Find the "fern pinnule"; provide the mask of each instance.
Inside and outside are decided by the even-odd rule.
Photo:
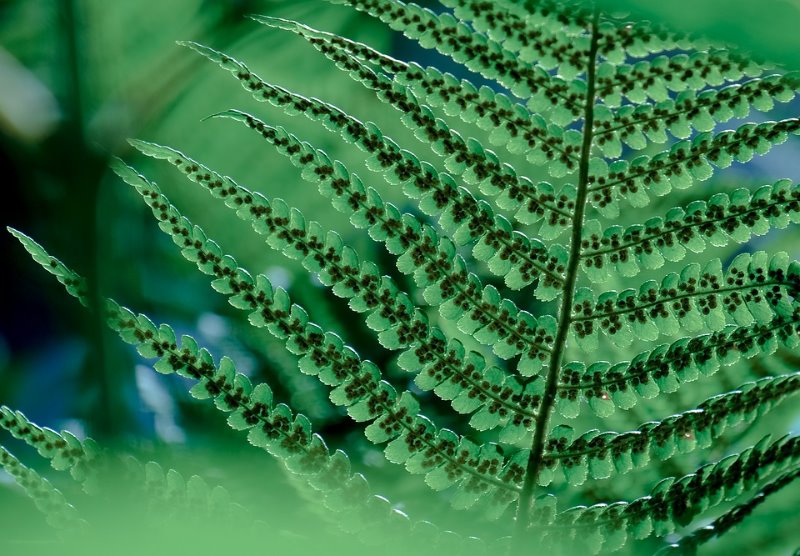
[[[598,528],[604,532],[605,536],[593,540],[601,543],[608,539],[617,544],[624,538],[626,528],[636,539],[642,539],[654,534],[661,536],[674,532],[679,526],[689,524],[695,516],[727,500],[731,500],[753,487],[760,481],[788,468],[796,467],[800,460],[800,438],[788,435],[772,442],[770,436],[763,437],[755,446],[740,453],[730,455],[716,463],[704,465],[695,472],[679,479],[671,478],[664,479],[652,490],[650,495],[627,503],[572,508],[555,515],[549,525],[540,523],[535,526],[545,535],[550,531],[554,532],[563,527],[574,533],[582,529]]]
[[[397,362],[407,371],[417,373],[416,385],[425,390],[433,390],[444,399],[451,400],[458,412],[473,413],[471,424],[481,431],[502,426],[501,436],[508,441],[520,437],[533,422],[539,384],[533,383],[524,386],[513,375],[487,363],[482,355],[465,349],[457,339],[449,341],[439,327],[429,322],[406,294],[385,277],[378,281],[367,280],[376,266],[366,263],[344,266],[329,257],[326,250],[315,243],[313,237],[330,237],[329,233],[314,232],[319,226],[313,222],[307,224],[308,231],[291,223],[282,231],[283,226],[263,226],[258,220],[263,216],[239,210],[239,216],[251,222],[255,230],[267,234],[270,246],[280,248],[271,238],[272,234],[286,233],[294,242],[289,249],[304,252],[303,264],[312,273],[320,270],[320,257],[339,270],[322,278],[325,284],[332,287],[335,294],[349,299],[352,310],[368,313],[367,322],[378,334],[379,342],[389,350],[403,350]],[[448,311],[448,318],[459,318],[459,326],[470,333],[482,328],[486,331],[475,335],[477,339],[495,347],[497,353],[510,357],[524,349],[531,362],[526,368],[532,374],[547,351],[545,331],[528,313],[520,311],[510,302],[496,303],[497,289],[491,288],[465,299],[470,303],[469,312],[459,307]],[[202,185],[216,196],[232,199],[259,196],[221,176],[174,149],[137,141],[133,143],[142,153],[171,161],[191,180]],[[383,205],[376,193],[365,196],[378,202],[366,211],[365,220],[371,215],[375,220],[388,216],[388,222],[374,222],[375,236],[397,237],[404,226],[412,226],[404,232],[409,238],[418,233],[409,220],[392,219],[391,205]],[[276,129],[276,141],[288,149],[300,143]],[[437,286],[444,291],[457,277],[445,276],[449,284]],[[512,337],[501,340],[503,330],[516,331]],[[359,285],[348,289],[340,287],[345,281]],[[478,277],[473,277],[468,282],[479,285]],[[441,257],[434,262],[440,267],[444,264]],[[506,312],[502,319],[496,305]],[[331,174],[315,171],[316,175],[326,176]],[[210,185],[223,182],[222,187]],[[459,266],[466,269],[462,259]],[[361,195],[359,203],[366,202]],[[365,264],[371,272],[365,273]]]
[[[536,296],[545,301],[555,299],[561,291],[567,253],[561,244],[546,245],[537,239],[532,239],[514,228],[505,218],[495,215],[487,202],[477,200],[466,188],[457,185],[454,179],[446,173],[437,172],[432,165],[420,162],[418,158],[409,152],[401,149],[390,139],[382,135],[376,126],[362,123],[338,109],[315,99],[308,99],[267,83],[256,76],[241,63],[212,49],[192,43],[186,45],[232,73],[257,100],[268,101],[283,109],[289,114],[302,113],[316,121],[322,121],[326,127],[373,156],[367,164],[370,169],[383,175],[390,185],[402,185],[404,193],[413,198],[419,198],[421,211],[438,218],[439,223],[457,245],[474,244],[473,255],[479,260],[485,260],[494,272],[505,278],[507,287],[519,289],[533,282],[537,283]]]
[[[698,93],[693,90],[682,92],[674,98],[651,104],[626,105],[616,109],[610,108],[598,110],[597,130],[598,144],[608,156],[617,156],[622,143],[631,148],[640,150],[649,142],[666,143],[667,133],[679,139],[686,139],[694,132],[711,132],[717,124],[726,122],[734,118],[746,118],[752,110],[767,112],[774,108],[774,101],[787,103],[795,98],[799,84],[797,74],[781,74],[768,76],[721,88],[704,90]]]
[[[620,161],[611,165],[598,164],[590,178],[589,197],[594,205],[605,218],[616,218],[619,214],[619,200],[625,199],[632,207],[642,207],[648,205],[652,195],[663,196],[675,189],[685,189],[712,176],[715,167],[725,168],[735,160],[747,163],[755,153],[764,154],[775,145],[785,141],[789,133],[796,134],[800,131],[800,119],[742,125],[736,132],[727,131],[713,137],[709,134],[700,134],[690,141],[684,141],[674,144],[670,149],[651,158],[643,155],[630,162]]]
[[[576,344],[588,352],[597,349],[601,331],[618,345],[629,346],[635,338],[652,342],[662,335],[673,335],[684,329],[693,332],[709,329],[713,331],[722,330],[731,319],[739,326],[748,326],[755,322],[768,325],[775,316],[790,316],[793,312],[800,289],[800,262],[790,262],[787,253],[780,253],[770,256],[762,251],[737,255],[723,272],[721,259],[712,259],[701,267],[699,263],[688,264],[678,273],[667,273],[660,283],[652,280],[643,283],[638,289],[603,292],[596,296],[590,288],[581,288],[576,293],[571,329]]]
[[[658,552],[656,556],[689,556],[697,554],[698,547],[715,538],[721,536],[746,519],[759,505],[764,503],[770,497],[791,484],[800,477],[800,468],[796,468],[772,480],[762,487],[758,493],[746,502],[735,506],[717,518],[710,524],[682,537],[675,543]],[[796,550],[793,554],[797,554]]]
[[[422,67],[416,63],[397,60],[367,46],[337,35],[320,31],[294,21],[264,16],[254,16],[255,20],[270,27],[278,28],[299,34],[340,67],[349,70],[351,60],[360,60],[374,66],[384,74],[393,76],[394,83],[404,86],[428,107],[441,109],[449,116],[457,117],[487,132],[489,141],[493,146],[501,146],[513,154],[523,155],[527,161],[538,166],[544,166],[552,177],[562,177],[577,170],[578,157],[573,148],[579,145],[580,139],[574,134],[565,134],[564,129],[536,114],[488,86],[477,86],[467,79],[460,79],[449,73],[443,73],[434,67]],[[526,218],[535,223],[535,216],[550,206],[550,199],[544,198],[527,207],[528,217],[520,213],[517,218]],[[533,191],[523,190],[521,194],[526,195],[530,204],[534,199]],[[517,197],[511,189],[501,199]],[[503,187],[506,183],[501,179],[494,187]],[[535,189],[546,188],[548,184],[536,184]],[[494,196],[486,184],[485,195]],[[566,139],[571,142],[567,150]],[[503,206],[507,211],[512,208]]]
[[[50,460],[52,467],[57,470],[69,470],[71,476],[77,481],[81,483],[87,492],[96,492],[96,477],[101,454],[100,449],[94,441],[90,439],[82,441],[68,431],[57,432],[48,428],[43,428],[28,420],[26,416],[18,411],[14,411],[6,406],[0,406],[0,427],[7,431],[14,437],[22,440],[38,451],[39,455]]]
[[[517,485],[524,451],[506,461],[497,444],[476,442],[439,427],[421,414],[419,403],[409,391],[400,393],[382,377],[380,370],[371,362],[362,360],[352,348],[344,347],[339,337],[308,322],[307,311],[290,301],[286,292],[278,288],[273,291],[266,277],[258,275],[254,287],[252,278],[240,279],[250,275],[197,227],[192,225],[166,198],[154,184],[120,162],[113,166],[118,175],[137,190],[151,208],[161,227],[182,250],[184,257],[197,263],[199,270],[215,277],[214,286],[229,297],[233,306],[250,312],[250,322],[256,326],[265,326],[271,334],[286,341],[288,350],[303,356],[299,365],[303,372],[316,375],[324,383],[333,387],[331,401],[346,408],[351,418],[358,422],[371,422],[364,431],[368,439],[377,444],[389,443],[384,450],[389,461],[404,463],[409,471],[426,475],[426,483],[438,490],[463,482],[451,501],[457,507],[471,507],[481,498],[491,515],[499,515],[515,498],[519,489]],[[285,220],[280,211],[270,212],[268,218]],[[243,205],[258,206],[257,197],[251,197],[251,202]],[[469,458],[455,457],[456,451],[468,454]]]
[[[469,186],[476,186],[485,196],[497,198],[495,202],[503,211],[514,211],[514,219],[524,224],[540,223],[536,233],[544,240],[554,240],[566,230],[571,221],[575,194],[574,188],[567,185],[556,194],[552,185],[546,182],[535,184],[527,178],[520,176],[512,166],[500,162],[495,154],[472,137],[464,139],[443,120],[436,117],[430,109],[420,103],[409,87],[371,69],[356,56],[332,46],[334,42],[331,38],[320,45],[319,32],[297,25],[292,29],[305,37],[311,36],[311,42],[355,79],[376,92],[379,99],[390,104],[404,114],[401,120],[414,134],[417,139],[429,146],[444,159],[443,164],[453,176],[458,176]],[[560,149],[565,170],[577,169],[575,155],[580,148],[580,134],[574,130],[563,131],[552,125],[547,130],[549,137],[541,143],[545,154]],[[292,22],[280,21],[277,25],[263,17],[256,20],[270,26],[288,27]],[[560,165],[550,164],[551,173]]]
[[[442,4],[452,9],[455,16],[465,21],[469,21],[477,31],[483,32],[509,50],[519,54],[520,59],[527,62],[540,64],[546,67],[567,59],[576,67],[582,69],[585,55],[580,46],[571,42],[570,38],[578,36],[590,26],[592,11],[585,6],[571,6],[569,10],[557,2],[543,1],[522,6],[511,0],[501,0],[497,2],[487,2],[480,0],[442,0]],[[554,58],[548,64],[548,57]]]
[[[634,431],[620,433],[591,430],[575,438],[575,431],[569,425],[560,425],[549,435],[544,466],[552,471],[561,468],[566,481],[573,485],[583,484],[587,478],[601,479],[647,466],[651,459],[665,461],[677,453],[685,454],[699,448],[707,448],[729,428],[743,422],[752,422],[800,389],[800,375],[794,374],[764,378],[756,382],[750,382],[729,393],[717,395],[703,402],[696,408],[664,419],[643,424]]]
[[[783,229],[791,223],[800,223],[800,188],[790,180],[780,180],[774,184],[760,187],[754,191],[742,188],[729,193],[716,193],[706,201],[700,200],[692,202],[685,207],[675,207],[662,216],[653,217],[644,223],[624,227],[616,225],[603,229],[599,221],[590,221],[586,223],[583,242],[582,263],[585,272],[592,281],[600,283],[608,280],[612,269],[624,276],[633,276],[642,269],[659,269],[667,262],[677,262],[685,258],[688,253],[700,253],[711,247],[722,247],[731,243],[745,243],[755,235],[764,235],[772,229]]]
[[[670,99],[670,93],[681,93],[687,91],[698,91],[708,87],[715,87],[739,81],[747,77],[759,77],[769,70],[769,66],[758,64],[747,58],[729,50],[716,49],[669,56],[663,55],[629,64],[619,64],[603,63],[598,69],[598,93],[603,99],[604,104],[611,107],[619,107],[625,98],[634,103],[642,103],[647,101],[662,102]],[[672,76],[669,80],[665,79],[666,74]]]

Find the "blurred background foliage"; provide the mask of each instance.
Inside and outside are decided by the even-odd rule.
[[[333,447],[345,446],[358,468],[369,468],[369,478],[412,506],[422,480],[395,471],[349,419],[327,400],[327,389],[296,371],[296,360],[277,342],[253,328],[208,287],[208,280],[182,259],[133,191],[111,175],[106,166],[111,156],[133,157],[125,139],[135,137],[169,145],[269,197],[280,197],[339,234],[409,289],[413,285],[397,272],[385,252],[360,233],[259,136],[230,121],[202,118],[229,108],[242,109],[289,130],[347,164],[405,211],[416,212],[413,206],[363,168],[363,155],[320,126],[253,101],[229,75],[177,44],[175,40],[195,40],[240,58],[265,80],[332,103],[364,120],[376,121],[387,136],[431,161],[435,158],[408,133],[393,112],[297,36],[264,28],[245,17],[250,12],[288,18],[366,43],[396,57],[458,73],[459,68],[403,39],[380,23],[348,8],[314,0],[0,0],[0,167],[3,173],[2,223],[25,231],[119,302],[193,336],[217,357],[226,354],[257,381],[268,380],[280,398],[308,416]],[[230,432],[214,408],[191,400],[182,382],[159,376],[68,296],[4,232],[0,237],[7,281],[0,306],[0,402],[21,410],[37,423],[93,436],[106,444],[158,453],[160,462],[226,485],[240,502],[264,508],[263,497],[278,499],[289,492],[288,484],[266,482],[254,489],[253,476],[278,472],[274,463]],[[199,188],[192,188],[163,165],[136,158],[136,168],[156,180],[180,209],[253,273],[262,272],[291,293],[323,328],[334,330],[406,388],[409,383],[363,323],[301,268],[266,247],[238,218]],[[665,4],[663,9],[635,0],[610,0],[615,6],[722,39],[759,37],[743,46],[792,67],[788,47],[797,35],[768,32],[764,19],[741,19],[749,12],[715,8],[716,19],[703,16],[702,2]],[[715,183],[661,199],[651,208],[655,214],[723,189],[761,184],[782,177],[800,179],[797,141],[751,163],[725,171]],[[619,431],[691,406],[721,389],[714,386],[648,404],[612,423]],[[440,425],[464,430],[463,421],[428,396],[423,396]],[[595,492],[582,493],[576,504],[631,495],[618,485],[603,485]],[[796,230],[757,239],[800,256]],[[775,419],[800,433],[795,411],[788,408]],[[535,314],[543,311],[524,292],[510,296]],[[729,390],[756,373],[745,366],[730,378]],[[0,509],[16,502],[18,494],[0,487]],[[445,526],[448,513],[429,505],[420,517],[438,516]],[[773,118],[796,116],[798,105],[781,106]],[[748,431],[705,457],[709,459],[748,437]],[[14,535],[27,536],[25,512],[13,516],[20,524]],[[543,172],[517,160],[531,179],[545,178]],[[640,215],[628,210],[619,223],[640,221]],[[734,19],[750,34],[730,34]],[[797,369],[797,361],[790,358],[778,370]],[[627,356],[613,351],[605,356],[619,361]],[[466,128],[460,121],[447,120],[456,129]]]

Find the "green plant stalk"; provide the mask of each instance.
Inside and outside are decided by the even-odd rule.
[[[569,260],[567,265],[563,297],[560,311],[558,327],[548,370],[542,402],[536,419],[534,436],[517,509],[514,537],[515,543],[521,545],[529,522],[531,501],[543,462],[544,447],[546,432],[555,401],[561,364],[568,334],[572,321],[572,305],[581,257],[581,240],[588,190],[589,162],[593,138],[596,68],[596,62],[598,47],[598,12],[595,11],[591,32],[591,39],[587,71],[587,88],[585,106],[583,137],[579,167],[576,207],[571,235]]]

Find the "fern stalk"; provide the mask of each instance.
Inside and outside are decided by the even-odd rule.
[[[546,431],[557,393],[562,360],[572,319],[572,305],[581,257],[581,240],[588,192],[589,170],[589,163],[593,141],[596,63],[598,48],[598,12],[596,9],[591,26],[591,39],[588,59],[586,100],[584,118],[583,139],[579,164],[578,187],[571,236],[569,257],[566,270],[564,289],[555,341],[549,364],[542,401],[535,425],[535,431],[516,514],[515,540],[521,547],[530,518],[530,507],[534,489],[544,462]]]

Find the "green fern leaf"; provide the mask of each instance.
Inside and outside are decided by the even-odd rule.
[[[19,240],[31,256],[35,262],[39,263],[43,268],[56,277],[60,283],[64,285],[68,293],[78,299],[82,305],[89,307],[89,302],[87,296],[87,290],[85,282],[76,274],[72,273],[62,262],[55,258],[48,255],[40,245],[24,234],[11,228],[6,228],[15,238]]]
[[[574,340],[588,351],[597,349],[598,331],[605,333],[619,346],[628,346],[636,338],[649,341],[657,340],[659,334],[674,335],[682,329],[692,332],[708,329],[717,331],[723,329],[730,317],[738,326],[747,326],[753,323],[768,324],[775,315],[787,316],[792,314],[796,296],[800,291],[800,263],[790,262],[786,252],[771,256],[764,252],[744,253],[736,257],[724,273],[720,259],[712,259],[702,267],[697,263],[689,264],[679,273],[668,273],[660,283],[651,280],[642,284],[638,290],[633,289],[605,292],[595,298],[591,290],[585,289],[577,293],[572,322],[572,329]],[[623,275],[629,274],[625,266],[617,264]]]
[[[343,348],[340,339],[308,322],[306,310],[293,304],[283,290],[273,288],[262,274],[255,281],[213,242],[181,215],[154,184],[120,163],[113,167],[120,177],[135,188],[150,206],[164,231],[170,234],[187,259],[196,261],[199,269],[219,280],[230,280],[232,289],[247,292],[244,296],[252,325],[265,327],[276,337],[287,340],[287,348],[298,355],[312,358],[315,364],[303,366],[316,374],[322,382],[334,387],[330,401],[346,407],[350,416],[357,421],[373,421],[379,423],[374,427],[368,427],[367,437],[376,442],[389,442],[386,448],[387,458],[396,463],[405,463],[408,470],[418,473],[431,473],[443,465],[451,466],[460,479],[459,490],[473,492],[477,489],[491,500],[493,514],[501,511],[517,497],[517,487],[507,481],[517,473],[508,469],[495,445],[477,443],[481,454],[491,454],[492,465],[485,467],[484,457],[463,462],[449,454],[457,446],[474,444],[466,438],[460,438],[454,447],[451,432],[437,427],[419,412],[419,404],[409,392],[399,394],[390,384],[381,379],[381,372],[371,363],[363,360],[350,348]],[[228,385],[231,377],[210,379],[206,388],[217,388],[220,381]],[[468,507],[478,500],[470,500]],[[376,434],[376,428],[385,434]]]
[[[795,306],[791,315],[777,317],[768,325],[757,324],[743,327],[729,326],[721,331],[692,338],[682,338],[669,345],[662,345],[649,352],[643,352],[631,361],[612,365],[606,362],[596,362],[588,366],[577,362],[565,366],[560,377],[557,405],[560,412],[567,417],[575,417],[580,413],[581,402],[585,400],[597,415],[608,415],[618,406],[625,409],[635,406],[639,397],[647,399],[656,397],[662,392],[673,392],[683,384],[716,373],[721,366],[730,366],[744,358],[773,353],[780,344],[792,349],[800,344],[800,307]]]
[[[372,490],[343,451],[332,452],[307,418],[274,399],[272,387],[251,383],[228,357],[216,360],[196,342],[110,301],[101,307],[113,328],[160,372],[189,379],[191,396],[213,403],[234,429],[281,461],[301,497],[323,503],[332,521],[374,547],[415,535],[418,550],[522,553],[534,546],[542,552],[579,554],[618,550],[630,540],[670,536],[716,507],[777,476],[766,493],[788,484],[800,464],[799,437],[770,438],[678,479],[704,455],[687,455],[713,445],[719,454],[762,432],[749,429],[729,438],[725,429],[766,417],[770,432],[785,426],[780,412],[766,413],[800,389],[794,351],[800,344],[800,265],[787,254],[734,246],[798,220],[800,192],[788,179],[758,189],[691,195],[705,198],[668,211],[644,209],[653,199],[710,179],[716,171],[766,153],[800,130],[800,119],[719,125],[794,99],[800,84],[795,74],[770,75],[775,68],[713,44],[645,22],[631,22],[586,0],[442,0],[442,14],[399,0],[331,0],[352,6],[505,88],[504,92],[428,67],[396,60],[365,45],[285,19],[253,16],[264,25],[298,34],[381,102],[399,111],[399,121],[440,158],[429,162],[402,148],[371,121],[364,123],[332,105],[268,83],[232,57],[196,43],[182,43],[227,71],[258,101],[268,102],[288,115],[302,115],[362,151],[365,166],[436,222],[400,210],[342,163],[289,131],[234,109],[217,114],[255,130],[357,227],[383,246],[417,288],[406,292],[342,238],[279,199],[269,200],[171,148],[134,140],[138,151],[171,164],[231,209],[272,247],[313,274],[329,289],[302,300],[309,307],[329,291],[358,313],[406,376],[385,371],[345,344],[326,310],[320,327],[300,304],[262,275],[254,276],[175,208],[156,185],[118,161],[113,169],[139,193],[183,256],[209,277],[212,287],[286,348],[301,374],[322,384],[336,409],[364,427],[365,436],[392,462],[418,477],[414,485],[440,501],[498,521],[485,529],[497,544],[489,546],[411,519]],[[55,466],[91,485],[104,453],[91,443],[32,424],[21,413],[1,407],[0,426],[33,446]],[[155,496],[146,513],[170,517],[170,499],[186,514],[193,503],[210,506],[209,485],[153,464],[130,463],[131,474],[148,483]],[[32,256],[86,304],[86,283],[28,237],[14,232]],[[594,503],[630,491],[631,478],[602,479],[648,468],[663,481],[632,502]],[[762,498],[757,497],[719,517],[713,529],[685,537],[688,551],[742,519]],[[486,146],[501,146],[557,179],[554,185],[524,175]],[[444,332],[452,328],[487,347],[473,351]],[[612,411],[633,409],[643,398],[655,401],[629,414],[624,429]],[[728,246],[728,250],[664,268],[706,250]],[[462,131],[461,122],[487,132],[478,140]],[[531,287],[531,296],[503,292],[499,278],[509,290]],[[573,424],[586,404],[596,416]],[[421,402],[434,401],[436,423]],[[623,199],[635,209],[619,219]],[[448,405],[462,416],[439,416]],[[691,392],[677,390],[693,380],[699,383]],[[655,269],[638,284],[630,278]],[[662,334],[673,343],[655,345]]]
[[[507,164],[501,164],[495,154],[473,138],[464,139],[441,119],[435,117],[429,108],[420,104],[415,94],[406,87],[373,70],[353,56],[337,56],[333,54],[332,58],[356,80],[377,91],[380,99],[392,105],[404,114],[401,120],[419,140],[431,146],[434,151],[444,158],[444,164],[450,173],[461,177],[467,185],[476,186],[483,194],[494,197],[504,192],[508,192],[498,200],[498,207],[507,210],[514,210],[516,219],[526,225],[545,219],[538,233],[544,239],[554,239],[564,231],[571,219],[576,193],[574,187],[565,187],[557,194],[549,183],[535,184],[526,178],[520,177],[514,168]],[[567,155],[580,149],[580,134],[574,130],[563,132],[564,150]],[[577,168],[568,155],[565,163],[565,169]],[[558,164],[550,164],[551,171],[556,171]]]
[[[385,243],[392,254],[402,254],[398,261],[398,267],[402,272],[413,275],[418,285],[425,288],[424,297],[434,305],[439,305],[443,316],[458,323],[463,332],[475,335],[476,339],[493,347],[499,356],[509,358],[523,351],[531,362],[542,361],[550,350],[547,338],[553,325],[540,325],[529,313],[520,311],[512,301],[498,297],[497,289],[484,287],[478,277],[466,271],[466,264],[450,242],[442,240],[434,229],[421,223],[408,213],[403,215],[392,205],[383,201],[375,190],[364,188],[357,176],[351,174],[338,162],[330,163],[323,152],[312,148],[279,128],[273,128],[247,115],[234,112],[226,115],[244,122],[261,133],[302,169],[302,175],[317,183],[324,194],[338,199],[334,206],[351,214],[351,221],[358,227],[369,227],[371,238]],[[417,310],[398,312],[396,305],[415,307],[407,293],[398,290],[389,279],[371,280],[375,272],[358,270],[359,265],[351,264],[354,270],[340,269],[341,280],[354,280],[366,291],[345,293],[355,310],[372,311],[367,323],[377,314],[383,319],[391,318],[409,331],[399,334],[423,345],[432,334],[439,335],[438,328],[432,325],[420,326],[424,319]],[[242,206],[235,200],[258,196],[173,149],[141,142],[132,142],[141,152],[177,164],[189,179],[205,187],[219,198],[222,191],[232,207]],[[305,228],[260,227],[257,215],[247,211],[238,210],[239,217],[251,221],[258,231],[271,234],[284,233],[293,238],[295,248],[300,245],[305,257],[304,265],[312,272],[319,271],[318,259],[326,254],[308,236]],[[373,287],[380,286],[395,289],[393,305]],[[362,302],[366,295],[372,295],[377,300],[370,304]],[[317,230],[315,236],[326,237],[330,234]],[[320,228],[313,222],[307,225],[308,230]],[[399,344],[390,347],[394,349],[408,347]]]
[[[640,104],[651,100],[658,103],[668,100],[671,93],[682,93],[686,91],[698,91],[708,87],[714,87],[741,80],[746,77],[760,77],[768,68],[728,50],[713,50],[705,52],[682,53],[671,56],[664,55],[632,64],[621,64],[605,63],[598,66],[598,95],[602,97],[605,105],[612,107],[620,107],[624,98],[634,103]]]
[[[571,427],[561,425],[550,434],[545,465],[552,471],[561,468],[565,478],[571,484],[580,485],[588,478],[601,479],[647,466],[651,459],[666,460],[676,453],[685,454],[699,448],[707,448],[729,428],[743,422],[748,423],[761,416],[783,400],[800,390],[800,373],[775,377],[770,377],[743,385],[735,391],[715,396],[700,404],[698,408],[675,415],[663,420],[644,424],[634,431],[621,433],[590,431],[574,439]]]
[[[185,44],[236,75],[246,89],[263,92],[254,96],[259,100],[268,99],[276,105],[289,108],[290,112],[300,111],[316,121],[328,117],[328,125],[348,140],[375,156],[366,163],[373,170],[383,173],[390,185],[404,184],[403,190],[410,198],[421,198],[420,207],[426,214],[439,215],[439,223],[458,244],[478,243],[473,254],[480,260],[486,260],[503,251],[506,263],[497,270],[508,276],[514,263],[531,268],[543,268],[547,279],[540,281],[536,296],[543,300],[552,300],[560,294],[561,274],[565,269],[566,250],[558,244],[548,248],[540,242],[514,230],[506,219],[494,215],[487,203],[477,201],[469,191],[456,185],[455,181],[446,174],[437,172],[432,166],[421,164],[417,158],[396,146],[394,142],[384,137],[374,125],[366,125],[321,101],[309,100],[266,83],[253,74],[242,64],[207,47],[191,43]],[[534,280],[534,276],[530,273],[528,281],[518,281],[523,276],[516,272],[507,285],[517,290]]]
[[[726,122],[733,118],[743,118],[748,116],[752,108],[765,113],[774,107],[774,101],[785,103],[791,101],[796,95],[800,83],[796,75],[773,75],[725,87],[718,90],[707,90],[696,93],[691,89],[678,94],[675,99],[669,99],[653,104],[627,105],[615,110],[610,108],[598,110],[595,124],[597,143],[608,157],[618,157],[622,143],[636,150],[644,148],[648,141],[662,143],[666,141],[668,133],[680,139],[687,139],[693,131],[711,132],[718,123]]]
[[[30,421],[20,412],[16,412],[5,406],[0,406],[0,427],[7,431],[15,438],[22,440],[37,450],[40,455],[50,460],[52,467],[57,470],[68,470],[73,478],[82,484],[84,489],[90,493],[97,493],[97,475],[101,460],[102,451],[92,439],[81,441],[68,431],[57,432],[47,428],[40,427]]]
[[[677,480],[670,478],[662,481],[646,496],[629,503],[603,504],[588,507],[584,506],[565,510],[555,516],[552,525],[538,523],[533,525],[537,531],[546,534],[549,526],[559,531],[558,538],[551,538],[551,542],[560,543],[578,534],[591,533],[594,542],[585,545],[593,553],[597,553],[608,538],[613,542],[612,547],[618,545],[628,535],[640,540],[654,534],[661,536],[671,533],[679,526],[689,524],[693,519],[724,501],[733,499],[762,480],[771,476],[790,466],[796,465],[800,459],[800,438],[788,436],[771,443],[769,435],[752,448],[730,456],[716,463],[703,466],[694,473]]]
[[[676,543],[658,552],[655,556],[665,556],[672,555],[676,556],[691,555],[696,554],[698,546],[723,535],[739,524],[753,512],[758,506],[766,501],[770,496],[779,492],[800,477],[800,468],[796,468],[767,483],[755,496],[749,500],[732,508],[716,519],[709,525],[698,529],[683,537]],[[793,554],[797,554],[796,550]]]
[[[375,66],[385,75],[393,75],[396,83],[403,86],[429,107],[442,109],[448,116],[457,116],[465,122],[474,124],[489,133],[489,142],[496,146],[502,146],[514,154],[524,155],[528,162],[538,165],[545,164],[550,176],[561,177],[577,170],[576,144],[565,145],[566,137],[574,142],[574,134],[565,135],[564,129],[538,115],[534,115],[522,105],[486,86],[479,87],[466,79],[459,79],[448,73],[442,73],[434,67],[422,67],[413,62],[406,63],[387,56],[365,45],[288,20],[263,16],[254,16],[255,20],[265,25],[290,31],[301,35],[325,55],[345,69],[352,67],[353,61],[359,60]],[[536,199],[533,190],[503,189],[497,202],[502,209],[513,210],[525,202],[530,203],[525,212],[520,209],[515,217],[529,219],[551,206],[552,199]],[[496,179],[491,188],[487,183],[481,192],[489,196],[498,195],[497,188],[506,188],[506,182]],[[547,188],[547,184],[536,184],[537,189]]]
[[[381,333],[379,337],[386,348],[406,350],[400,355],[399,365],[410,372],[418,373],[416,383],[422,390],[432,390],[445,399],[454,400],[469,398],[474,404],[457,408],[464,413],[476,412],[471,421],[483,430],[503,426],[503,438],[522,436],[533,421],[539,385],[533,383],[526,388],[517,380],[498,368],[487,364],[480,354],[465,351],[461,343],[455,340],[449,341],[438,327],[428,324],[424,315],[414,305],[408,295],[401,291],[386,277],[378,278],[375,265],[360,266],[352,261],[347,267],[342,266],[332,275],[339,278],[335,283],[354,282],[360,289],[339,294],[351,298],[351,307],[371,312],[366,322]],[[463,331],[475,334],[476,339],[495,347],[496,353],[511,357],[520,351],[518,343],[525,340],[528,344],[526,354],[530,362],[525,369],[530,371],[547,354],[547,328],[537,324],[535,319],[509,302],[499,300],[497,289],[489,287],[472,299],[476,309],[468,313],[464,309],[458,322]],[[249,205],[243,199],[260,199],[259,195],[237,185],[229,178],[224,178],[175,150],[143,142],[134,142],[135,146],[148,155],[165,159],[179,166],[189,179],[202,185],[219,197],[223,192],[232,207]],[[281,231],[282,225],[261,225],[258,214],[240,209],[237,214],[252,223],[257,231],[284,234],[292,238],[294,247],[305,254],[304,264],[312,273],[320,270],[320,260],[333,267],[339,265],[323,248],[314,246],[313,235],[309,240],[304,229],[294,227]],[[507,338],[502,341],[497,329],[519,330],[512,346]],[[313,365],[305,358],[299,363],[304,371],[313,372]],[[381,224],[385,233],[400,228],[398,218],[398,226]],[[287,140],[283,145],[288,150],[300,143]],[[261,204],[267,207],[271,204],[261,197]],[[378,218],[377,211],[370,209],[368,213]],[[325,233],[317,233],[317,237],[326,237]],[[309,223],[309,230],[317,225]],[[476,277],[472,283],[480,284]]]
[[[559,77],[553,77],[543,68],[524,63],[498,43],[473,30],[447,13],[438,15],[413,3],[407,4],[397,0],[348,0],[346,3],[383,21],[392,28],[402,32],[409,38],[416,41],[424,48],[434,49],[488,79],[496,81],[521,99],[528,101],[528,107],[534,111],[548,114],[558,125],[567,125],[583,114],[580,102],[582,90],[580,81],[568,81]],[[575,72],[566,61],[557,67],[564,76]],[[459,40],[446,40],[445,37],[453,37]]]
[[[771,228],[783,229],[791,223],[800,223],[800,189],[789,180],[781,180],[772,185],[765,185],[752,192],[746,189],[738,189],[730,194],[717,193],[707,201],[694,201],[684,208],[678,207],[669,210],[664,217],[655,217],[644,223],[627,227],[611,226],[603,231],[598,221],[587,221],[583,238],[582,267],[592,281],[603,282],[609,278],[612,269],[627,276],[635,275],[640,268],[659,269],[667,261],[677,262],[683,259],[688,251],[699,253],[711,246],[722,247],[732,242],[745,243],[753,236],[766,234]]]
[[[442,4],[452,9],[457,18],[467,21],[471,21],[476,30],[484,33],[510,51],[518,54],[520,60],[552,69],[564,63],[578,73],[583,72],[588,44],[576,44],[570,40],[587,30],[591,21],[591,14],[589,10],[561,5],[555,2],[544,2],[528,3],[523,7],[507,1],[491,2],[480,0],[441,0]]]
[[[444,163],[450,173],[461,177],[467,185],[474,185],[485,195],[497,198],[496,203],[499,208],[514,212],[514,218],[525,225],[541,222],[538,234],[542,239],[555,239],[565,230],[571,221],[576,192],[573,186],[563,187],[557,194],[551,184],[544,182],[536,184],[521,176],[509,164],[501,164],[496,155],[472,137],[465,140],[441,119],[435,117],[429,108],[420,104],[411,88],[380,73],[373,72],[368,66],[346,50],[330,46],[334,40],[315,30],[282,19],[275,23],[270,19],[256,18],[262,23],[292,30],[311,40],[314,45],[354,78],[377,92],[380,99],[392,105],[404,114],[401,120],[419,140],[431,146],[436,153],[445,158]],[[563,165],[556,164],[554,159],[548,166],[552,176],[578,168],[573,155],[580,147],[580,134],[574,130],[565,132],[550,125],[548,133],[552,136],[540,144],[548,149],[543,152],[552,154],[556,137],[561,146]],[[495,111],[504,110],[498,107]]]
[[[736,131],[727,131],[714,136],[705,133],[697,135],[690,141],[678,142],[667,151],[653,157],[641,156],[631,162],[619,161],[610,165],[598,163],[595,167],[599,170],[590,179],[589,195],[595,205],[606,218],[616,218],[619,213],[618,199],[625,199],[634,207],[646,206],[650,201],[650,195],[662,196],[674,189],[686,189],[698,181],[704,181],[711,177],[714,167],[726,168],[734,161],[747,162],[756,154],[766,154],[773,146],[784,142],[790,134],[800,134],[800,119],[789,119],[778,122],[768,122],[760,124],[745,124]]]

